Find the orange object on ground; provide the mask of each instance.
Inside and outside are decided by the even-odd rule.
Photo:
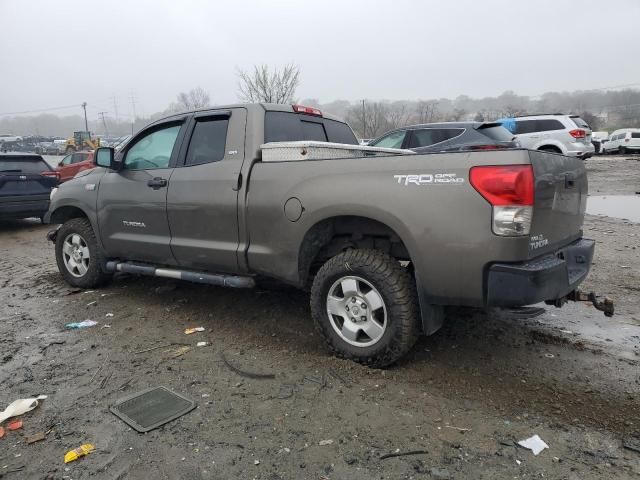
[[[83,456],[87,455],[95,450],[95,446],[91,444],[84,444],[79,447],[66,453],[64,459],[65,464],[74,461]]]
[[[7,425],[7,429],[12,431],[15,430],[22,428],[23,424],[24,423],[20,420],[15,420]]]
[[[2,427],[0,427],[0,438],[4,437],[5,435],[5,429]]]

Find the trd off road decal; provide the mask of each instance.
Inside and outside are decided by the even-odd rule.
[[[439,185],[446,184],[459,185],[465,182],[464,178],[458,177],[456,173],[437,173],[435,174],[422,174],[400,175],[395,175],[393,176],[397,183],[404,186],[415,185],[421,186],[424,185]]]

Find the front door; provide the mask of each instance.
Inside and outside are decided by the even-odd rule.
[[[238,189],[242,180],[240,173],[244,156],[244,141],[246,117],[246,110],[240,108],[222,112],[210,112],[195,116],[190,127],[189,139],[184,160],[175,170],[172,176],[167,198],[169,224],[172,234],[171,248],[178,264],[187,268],[234,273],[238,271],[237,251],[238,247]]]
[[[110,257],[171,265],[175,264],[170,245],[170,233],[166,208],[166,198],[179,147],[182,122],[173,122],[167,124],[155,125],[144,131],[128,145],[122,160],[122,168],[118,171],[109,171],[102,177],[99,188],[97,207],[101,239]]]

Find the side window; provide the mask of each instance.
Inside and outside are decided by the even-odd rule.
[[[62,165],[66,166],[71,164],[72,162],[73,154],[71,155],[67,155],[66,158],[65,156],[61,162]]]
[[[197,121],[188,148],[186,162],[185,166],[190,166],[219,161],[223,159],[225,154],[226,138],[229,120],[225,118],[211,119],[201,121]]]
[[[374,144],[372,146],[383,148],[401,148],[405,137],[407,132],[405,131],[397,131],[399,132],[394,132],[384,137]]]
[[[516,129],[514,133],[517,135],[524,134],[535,133],[535,120],[519,120],[515,122],[516,124]]]
[[[131,170],[152,169],[168,168],[172,152],[181,126],[179,124],[154,131],[136,140],[127,151],[124,160],[124,168]]]
[[[443,128],[441,129],[432,129],[414,130],[410,139],[409,148],[423,147],[437,144],[451,139],[458,136],[464,132],[464,129]]]
[[[83,161],[87,158],[87,154],[79,153],[74,153],[76,154],[72,154],[72,158],[71,163],[74,164],[79,163]]]
[[[554,119],[540,119],[535,121],[536,123],[536,127],[535,131],[540,132],[545,131],[562,130],[566,127],[559,121]]]

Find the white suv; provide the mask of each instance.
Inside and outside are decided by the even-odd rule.
[[[640,128],[628,128],[614,131],[610,136],[608,141],[604,145],[604,153],[620,153],[622,154],[634,152],[640,152]]]
[[[592,132],[590,126],[581,118],[577,115],[551,114],[544,114],[540,115],[532,115],[496,120],[515,135],[523,148],[553,152],[569,156],[574,156],[585,159],[594,155],[594,147],[591,141]]]

